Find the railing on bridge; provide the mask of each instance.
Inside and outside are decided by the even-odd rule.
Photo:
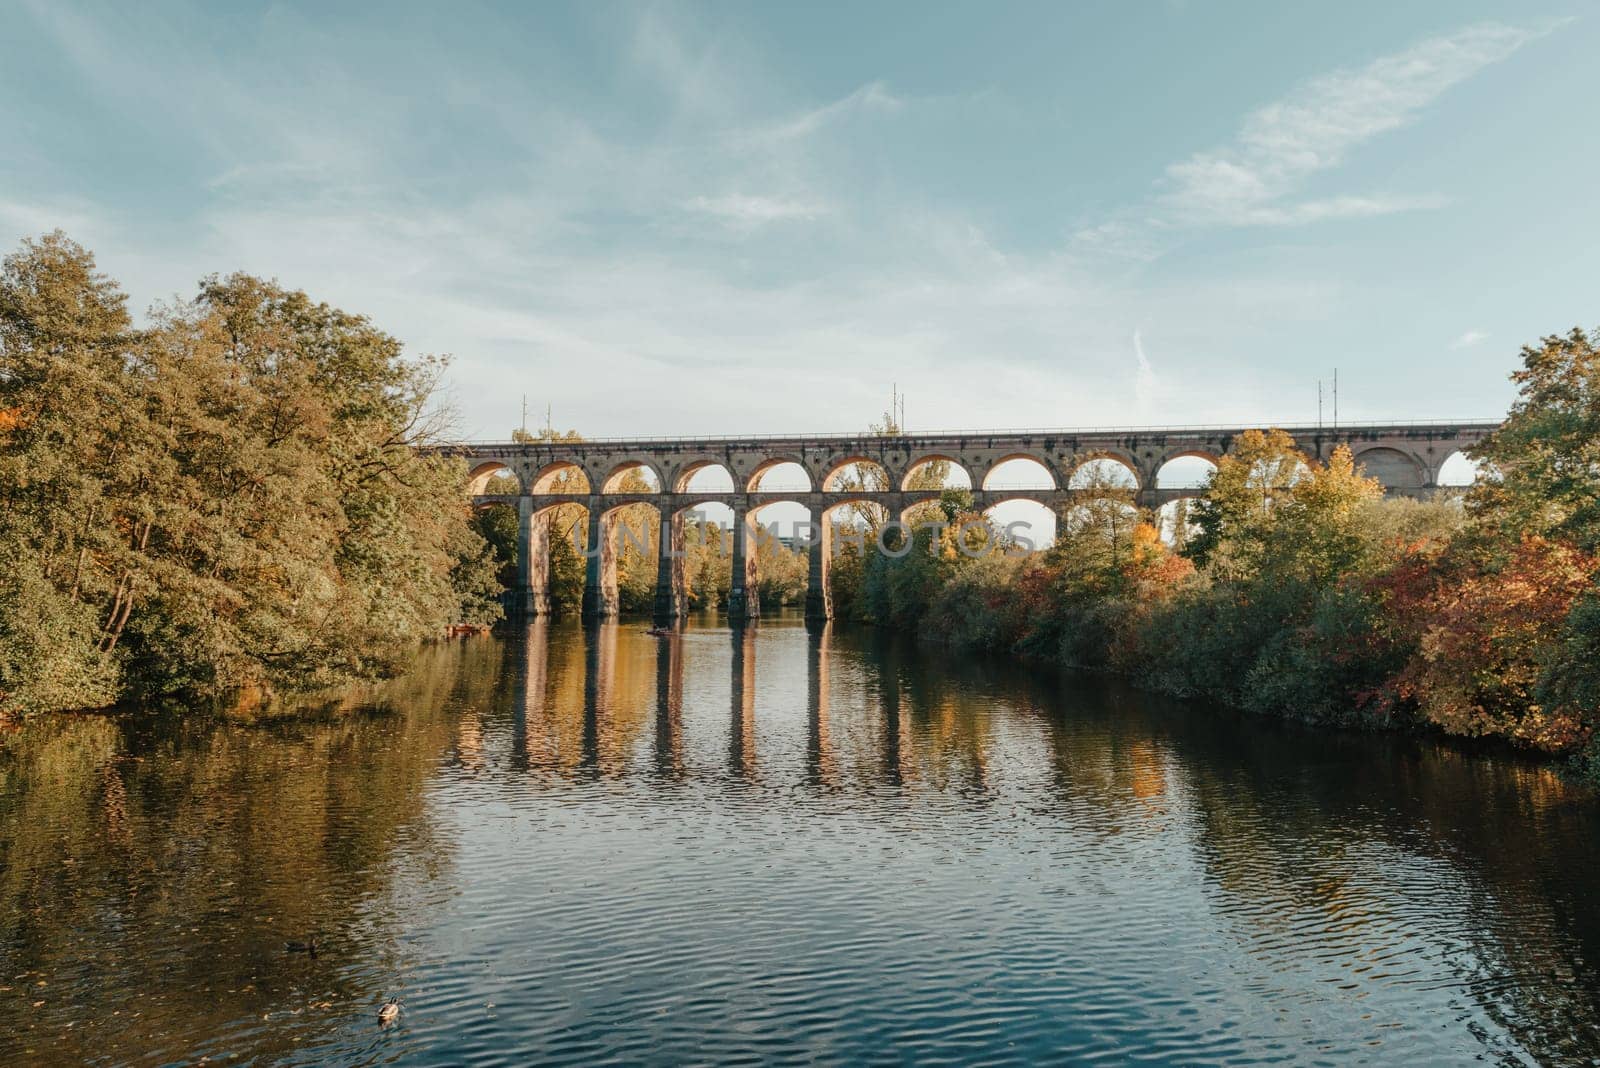
[[[1044,428],[991,428],[918,431],[903,430],[890,436],[869,431],[852,432],[618,436],[582,439],[570,442],[541,440],[522,442],[501,438],[466,438],[449,443],[457,447],[530,445],[545,446],[566,444],[588,446],[730,442],[803,442],[854,441],[877,437],[919,440],[1038,436],[1053,437],[1166,434],[1173,435],[1234,432],[1252,428],[1280,428],[1293,433],[1336,433],[1366,429],[1454,428],[1467,429],[1489,429],[1500,425],[1501,419],[1459,419],[1346,421],[1333,424],[1266,422],[1239,422],[1214,424],[1052,427]]]

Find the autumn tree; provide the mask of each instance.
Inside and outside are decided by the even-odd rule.
[[[0,598],[11,600],[0,642],[0,708],[23,711],[101,703],[124,694],[220,694],[294,690],[395,673],[418,643],[456,621],[497,615],[488,549],[469,526],[457,462],[419,452],[443,426],[432,397],[442,362],[404,359],[399,344],[367,321],[271,283],[241,275],[205,280],[195,301],[156,311],[149,329],[132,330],[120,290],[97,272],[88,252],[57,234],[24,245],[0,274],[0,399],[9,426],[0,445],[1,537],[17,564],[0,586]],[[32,634],[51,634],[53,651],[28,647]]]
[[[1305,464],[1291,436],[1281,429],[1251,430],[1242,433],[1232,449],[1217,462],[1194,509],[1196,530],[1183,551],[1199,566],[1232,578],[1258,572],[1270,549],[1268,533],[1274,506],[1286,497]]]
[[[140,477],[130,466],[129,444],[146,438],[137,400],[140,384],[129,375],[130,349],[139,343],[118,285],[98,272],[87,250],[57,232],[25,243],[0,268],[0,517],[0,663],[0,709],[21,713],[110,703],[121,690],[121,667],[112,650],[124,610],[111,594],[128,567],[127,538],[141,522],[129,482]]]
[[[1359,568],[1372,546],[1364,528],[1365,507],[1383,498],[1382,483],[1358,471],[1348,445],[1337,445],[1326,463],[1313,463],[1304,467],[1300,478],[1291,484],[1276,511],[1267,513],[1270,547],[1260,566],[1276,576],[1302,581],[1319,590]]]
[[[1598,561],[1581,549],[1529,535],[1510,550],[1502,566],[1495,569],[1466,569],[1438,583],[1414,606],[1402,606],[1418,633],[1418,650],[1397,680],[1401,696],[1415,700],[1425,718],[1451,733],[1470,736],[1497,735],[1527,746],[1552,752],[1568,751],[1589,740],[1596,724],[1591,665],[1566,658],[1579,649],[1564,648],[1559,638],[1575,603],[1592,589]]]
[[[1600,548],[1600,346],[1600,331],[1587,334],[1576,328],[1566,335],[1552,335],[1522,350],[1523,367],[1510,376],[1520,389],[1504,423],[1469,452],[1488,469],[1468,493],[1468,509],[1476,520],[1509,546],[1523,534],[1532,534],[1569,542],[1588,552]]]

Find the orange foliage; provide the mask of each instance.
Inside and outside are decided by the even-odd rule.
[[[1134,528],[1131,538],[1131,551],[1128,560],[1122,569],[1124,576],[1132,582],[1136,590],[1145,597],[1164,595],[1196,570],[1190,559],[1172,553],[1161,539],[1159,530],[1150,523],[1141,522]]]
[[[1395,617],[1417,638],[1417,650],[1395,681],[1399,697],[1415,700],[1424,717],[1453,733],[1469,735],[1498,734],[1549,753],[1568,750],[1586,741],[1589,730],[1574,709],[1540,707],[1533,694],[1546,655],[1552,651],[1574,600],[1593,584],[1600,559],[1565,545],[1530,536],[1522,541],[1504,567],[1492,572],[1476,568],[1440,581],[1426,553],[1402,562],[1384,582]]]

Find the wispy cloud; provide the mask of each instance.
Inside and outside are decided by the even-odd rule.
[[[1489,335],[1480,329],[1468,329],[1449,344],[1451,349],[1458,350],[1474,346],[1487,339]]]
[[[1550,30],[1481,23],[1423,42],[1354,70],[1338,71],[1312,79],[1285,98],[1247,115],[1236,137],[1227,144],[1168,166],[1156,204],[1163,220],[1182,225],[1293,225],[1337,218],[1366,217],[1440,206],[1444,199],[1434,195],[1361,194],[1304,201],[1292,199],[1309,177],[1341,165],[1358,146],[1412,122],[1445,92]]]
[[[890,91],[882,81],[874,81],[860,87],[844,97],[826,104],[760,127],[757,135],[764,139],[777,141],[794,140],[810,136],[829,124],[857,114],[884,115],[896,113],[905,106],[905,101]]]
[[[1145,414],[1149,409],[1155,393],[1157,384],[1156,374],[1145,352],[1142,342],[1142,332],[1136,329],[1133,334],[1133,342],[1136,360],[1136,369],[1134,379],[1135,400],[1141,415]]]
[[[1176,164],[1161,186],[1134,206],[1093,214],[1072,250],[1006,247],[985,208],[888,166],[880,134],[892,122],[949,145],[937,98],[904,96],[873,80],[838,98],[785,96],[770,58],[669,5],[644,9],[614,36],[616,103],[537,80],[561,64],[485,58],[442,38],[435,61],[407,78],[407,98],[375,90],[384,75],[339,41],[268,20],[269,45],[226,67],[204,49],[188,47],[180,20],[61,21],[41,2],[45,33],[73,39],[85,89],[110,102],[130,93],[193,162],[181,223],[152,236],[134,229],[136,193],[93,205],[122,230],[92,242],[138,298],[166,295],[208,270],[249,269],[374,317],[417,350],[457,353],[453,375],[468,434],[499,434],[511,423],[510,398],[524,390],[588,433],[681,431],[685,412],[659,400],[691,391],[705,431],[851,428],[876,411],[889,380],[917,374],[916,417],[924,426],[1090,423],[1128,415],[1130,384],[1141,421],[1258,418],[1283,396],[1250,353],[1274,352],[1308,322],[1327,322],[1340,298],[1336,281],[1263,269],[1157,279],[1106,267],[1113,254],[1158,255],[1183,225],[1288,225],[1437,206],[1442,198],[1384,192],[1306,197],[1301,184],[1380,132],[1411,120],[1432,96],[1533,36],[1528,30],[1464,31],[1365,68],[1311,82],[1286,102],[1250,115],[1227,145]],[[72,214],[0,199],[0,223],[33,232]],[[437,100],[465,151],[439,151]],[[1390,107],[1356,106],[1359,82]],[[1158,339],[1159,375],[1142,343],[1144,329]],[[1455,72],[1421,76],[1408,63]]]
[[[821,202],[804,198],[741,194],[729,194],[715,197],[696,196],[683,205],[689,211],[713,217],[735,228],[750,229],[777,222],[814,219],[829,213],[830,208]]]
[[[58,199],[46,202],[16,199],[0,198],[0,235],[36,235],[60,228],[80,240],[85,240],[90,233],[94,215],[90,205]]]

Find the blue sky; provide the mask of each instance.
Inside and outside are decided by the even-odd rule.
[[[1504,410],[1520,344],[1598,320],[1600,9],[1570,4],[1289,4],[465,5],[70,5],[0,0],[0,238],[61,227],[93,249],[141,307],[191,291],[201,275],[242,268],[375,318],[414,350],[453,354],[450,392],[463,436],[501,436],[518,422],[520,401],[590,435],[852,430],[878,417],[898,381],[911,429],[1313,420],[1317,381],[1339,368],[1345,419],[1488,417]]]

